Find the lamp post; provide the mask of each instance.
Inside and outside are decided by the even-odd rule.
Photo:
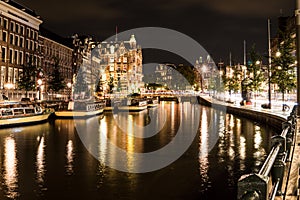
[[[39,100],[41,100],[41,90],[42,80],[40,79],[38,79],[37,82],[39,86]]]

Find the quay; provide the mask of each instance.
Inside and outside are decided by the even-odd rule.
[[[296,106],[290,111],[283,111],[279,109],[264,109],[259,106],[242,106],[216,100],[207,96],[202,97],[197,97],[201,104],[219,109],[224,109],[225,112],[249,118],[263,123],[267,123],[279,130],[281,128],[281,134],[273,136],[271,139],[272,148],[263,165],[258,173],[246,174],[240,178],[237,184],[238,190],[237,199],[244,200],[248,199],[259,200],[298,200],[300,195],[300,178],[299,180],[300,171],[299,167],[300,163],[300,120],[296,114]]]

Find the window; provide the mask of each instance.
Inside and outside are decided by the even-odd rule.
[[[25,45],[27,49],[30,49],[30,43],[29,39],[26,39],[26,45]]]
[[[38,40],[38,33],[39,32],[35,31],[35,40]]]
[[[35,37],[34,32],[35,31],[31,30],[31,36],[34,40]]]
[[[11,48],[9,51],[9,62],[12,63],[13,63],[13,50]]]
[[[5,18],[4,17],[3,26],[5,29],[8,29],[8,20]]]
[[[5,31],[3,31],[2,38],[3,41],[6,42],[7,42],[7,32]]]
[[[5,79],[6,71],[6,67],[5,66],[1,66],[1,80],[0,78],[1,84],[1,89],[5,88],[4,87]]]
[[[30,29],[28,28],[27,27],[26,32],[27,37],[30,37]]]
[[[31,39],[31,50],[34,50],[34,43]]]
[[[16,84],[17,84],[18,80],[18,68],[14,68],[14,77],[13,75],[14,79],[13,77],[13,83]]]
[[[14,63],[18,64],[19,62],[18,57],[19,55],[17,50],[15,50],[14,53]]]
[[[20,45],[19,44],[19,36],[15,35],[15,41],[14,41],[16,46]]]
[[[11,21],[10,24],[10,29],[11,31],[15,31],[15,23]]]
[[[20,80],[20,79],[23,75],[23,69],[19,69],[19,74],[18,72],[19,75],[18,80]]]
[[[23,52],[21,50],[19,53],[19,61],[20,65],[23,65],[24,64],[23,59]]]
[[[16,33],[19,33],[19,24],[16,23],[16,25],[15,29]]]
[[[20,27],[20,34],[24,35],[24,26],[22,24]]]
[[[26,53],[25,56],[25,62],[28,63],[29,63],[29,58],[30,60],[29,55],[29,53]]]
[[[24,38],[22,37],[20,37],[20,47],[24,47]]]
[[[2,62],[5,62],[6,60],[6,49],[7,48],[3,47],[1,49],[2,53],[1,51],[1,58]]]
[[[11,67],[9,67],[8,74],[8,83],[12,83],[13,79],[13,68]]]
[[[12,34],[10,34],[10,44],[14,44],[14,35]]]

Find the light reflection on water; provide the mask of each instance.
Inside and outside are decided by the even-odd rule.
[[[272,132],[269,128],[235,116],[205,107],[196,110],[191,106],[184,104],[164,103],[157,108],[145,112],[115,115],[110,113],[84,120],[75,121],[84,125],[85,137],[95,141],[95,146],[84,146],[76,132],[74,121],[65,119],[39,125],[25,127],[0,130],[0,178],[1,182],[0,189],[0,199],[8,198],[13,199],[20,197],[24,199],[85,199],[95,199],[101,195],[101,199],[211,199],[219,197],[227,199],[235,199],[237,181],[242,174],[257,171],[269,150],[269,142]],[[134,174],[119,172],[103,165],[107,162],[119,162],[116,152],[108,146],[108,141],[127,151],[134,152],[147,152],[155,150],[169,143],[176,134],[179,122],[195,115],[196,112],[200,112],[199,132],[192,145],[183,156],[169,166],[155,172],[140,174]],[[145,126],[151,122],[155,122],[162,130],[157,134],[149,138],[144,139],[132,137],[134,126]],[[159,109],[164,109],[166,123],[162,126],[156,118],[149,118],[150,112],[152,116],[158,113]],[[127,168],[139,167],[139,163],[135,157],[127,156]],[[86,148],[94,148],[97,153],[95,158],[89,154]],[[115,121],[116,116],[123,124],[121,129]],[[182,120],[178,112],[179,108],[183,111]],[[194,121],[186,124],[198,123]]]
[[[13,137],[10,136],[5,138],[4,149],[4,184],[6,185],[7,189],[7,197],[11,198],[15,198],[19,196],[18,191],[18,173],[17,169],[18,161],[16,157],[17,152],[15,140]]]

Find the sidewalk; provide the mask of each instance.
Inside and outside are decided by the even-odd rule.
[[[297,200],[299,196],[299,186],[300,180],[299,181],[300,150],[300,119],[297,119],[297,124],[295,132],[294,143],[291,148],[291,155],[289,159],[286,163],[285,171],[285,175],[283,178],[283,182],[281,190],[285,195],[275,197],[275,200]],[[260,106],[266,101],[259,101],[251,105],[242,106],[238,103],[227,103],[223,101],[217,100],[209,96],[202,96],[200,97],[213,104],[217,104],[222,105],[229,107],[239,108],[253,111],[267,114],[277,116],[285,120],[286,120],[293,108],[293,103],[291,102],[288,104],[290,108],[288,111],[282,111],[282,102],[279,103],[275,101],[272,105],[270,109],[265,109]]]
[[[266,109],[261,107],[262,103],[263,104],[267,102],[264,100],[257,100],[256,103],[254,102],[253,101],[251,105],[240,106],[240,101],[236,101],[233,103],[228,103],[224,101],[218,100],[207,95],[203,96],[201,95],[200,97],[214,104],[218,104],[231,107],[238,108],[248,109],[250,110],[268,114],[275,115],[284,119],[288,119],[287,118],[292,110],[294,102],[286,102],[286,104],[288,104],[290,108],[288,111],[282,111],[282,103],[277,101],[275,101],[271,102],[271,109]]]

